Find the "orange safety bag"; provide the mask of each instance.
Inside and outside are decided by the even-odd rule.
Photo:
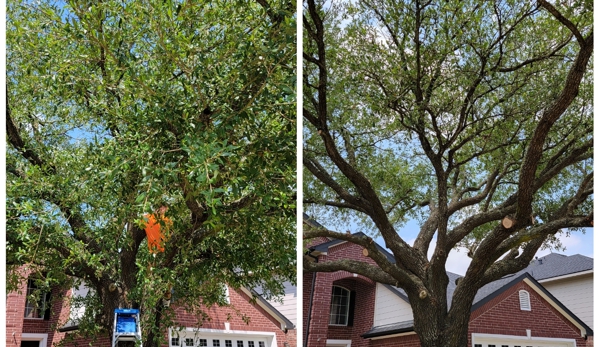
[[[163,246],[167,239],[167,235],[161,230],[161,226],[160,222],[157,222],[155,215],[151,214],[152,215],[145,215],[144,218],[146,220],[145,231],[147,236],[148,242],[148,246],[150,253],[164,252],[164,246]],[[172,223],[169,218],[165,217],[160,217],[164,225],[168,228]]]

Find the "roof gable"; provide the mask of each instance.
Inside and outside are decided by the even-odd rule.
[[[593,259],[579,254],[569,256],[553,253],[543,257],[535,259],[524,269],[514,274],[503,277],[480,288],[474,298],[471,312],[473,312],[520,281],[525,281],[545,298],[547,302],[559,311],[569,320],[580,327],[582,334],[593,336],[593,330],[568,309],[537,281],[579,273],[586,273],[593,270]],[[373,328],[362,336],[366,338],[407,332],[413,330],[413,322],[400,322]],[[329,248],[347,242],[337,239],[332,240],[310,247],[311,252],[327,254]],[[457,280],[463,276],[453,273],[447,272],[449,279],[447,291],[447,302],[450,307],[454,291],[457,286]],[[385,285],[386,288],[406,302],[410,303],[406,292],[398,287]],[[375,242],[377,249],[387,257],[391,262],[396,263],[393,255]],[[367,237],[363,232],[352,233],[352,236]],[[313,221],[304,213],[304,222]],[[324,227],[314,221],[318,227]]]

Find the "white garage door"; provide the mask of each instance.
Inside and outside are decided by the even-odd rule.
[[[520,336],[498,335],[477,334],[473,334],[472,339],[473,343],[473,347],[576,347],[576,342],[572,339],[563,339],[551,338],[533,337],[529,338]]]
[[[275,346],[274,342],[275,334],[266,332],[262,333],[258,332],[230,331],[221,331],[205,329],[189,329],[181,331],[172,329],[169,335],[169,346],[172,347],[271,347]]]

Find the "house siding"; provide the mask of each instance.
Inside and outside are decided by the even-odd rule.
[[[589,274],[552,281],[542,282],[543,286],[563,304],[578,317],[586,323],[589,327],[593,327],[593,273]]]
[[[420,343],[418,336],[412,332],[393,337],[372,339],[365,339],[360,336],[372,328],[370,327],[410,320],[414,317],[408,304],[381,284],[376,284],[361,276],[344,271],[338,271],[333,273],[304,273],[304,324],[307,320],[307,305],[311,297],[314,301],[310,318],[308,347],[326,347],[326,340],[352,340],[351,347],[418,347]],[[577,347],[593,347],[592,335],[585,340],[581,335],[580,330],[526,283],[522,280],[487,302],[472,313],[468,333],[468,342],[471,347],[472,333],[509,335],[527,337],[527,329],[531,330],[532,337],[574,339]],[[360,316],[361,320],[354,323],[353,327],[337,327],[328,325],[332,285],[341,285],[351,290],[356,290],[356,317]],[[319,262],[333,261],[340,259],[354,259],[374,264],[373,260],[363,256],[361,246],[349,243],[342,243],[329,248],[326,254],[319,255]],[[524,289],[530,293],[531,311],[520,311],[519,290]],[[315,293],[310,293],[313,275],[316,279]],[[358,307],[358,303],[365,303],[367,307]]]
[[[282,303],[274,299],[268,301],[273,307],[288,319],[294,324],[297,325],[297,287],[293,286],[288,282],[284,282],[285,293],[282,299]]]
[[[212,306],[203,310],[208,314],[203,320],[197,316],[188,312],[182,307],[173,306],[175,313],[175,322],[181,327],[200,328],[226,330],[225,323],[229,323],[229,330],[276,333],[276,347],[289,347],[296,346],[297,338],[295,329],[290,329],[286,332],[281,329],[281,323],[257,304],[251,304],[249,296],[242,291],[229,289],[229,297],[233,308]],[[52,292],[52,310],[49,320],[40,320],[24,319],[26,285],[26,280],[17,291],[8,293],[7,298],[6,326],[7,330],[6,339],[6,347],[16,347],[20,346],[23,333],[41,333],[48,334],[47,346],[50,347],[62,341],[65,347],[74,346],[88,346],[93,341],[89,338],[78,337],[77,331],[62,333],[54,330],[66,322],[70,316],[68,301],[72,291],[55,289]],[[102,334],[93,342],[93,346],[111,346],[111,338],[106,334]],[[247,324],[238,312],[250,318]],[[165,331],[165,338],[169,333]]]
[[[383,285],[378,283],[376,287],[375,312],[374,317],[374,326],[377,326],[413,320],[413,313],[410,305],[405,301]]]
[[[280,329],[281,324],[261,307],[256,304],[250,303],[250,297],[240,290],[229,289],[229,294],[230,302],[234,308],[221,307],[213,306],[209,308],[204,308],[207,317],[205,319],[199,318],[194,314],[186,311],[184,307],[175,307],[175,320],[179,326],[184,327],[226,330],[225,323],[229,323],[229,330],[271,332],[275,332],[278,347],[284,347],[286,342],[290,346],[296,346],[296,329],[291,329],[286,333]],[[243,318],[239,313],[249,317],[249,323],[244,322]]]

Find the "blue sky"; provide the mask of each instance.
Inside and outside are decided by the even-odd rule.
[[[585,233],[577,232],[571,233],[569,236],[564,233],[557,235],[566,250],[553,250],[547,249],[543,250],[539,250],[536,256],[541,257],[550,253],[556,253],[568,255],[580,254],[589,257],[593,257],[593,229],[588,227]],[[470,258],[467,255],[467,250],[463,248],[451,250],[446,267],[448,271],[462,275],[464,275],[470,262]],[[399,230],[399,234],[407,243],[412,244],[416,238],[420,227],[416,220],[410,220]],[[347,229],[353,233],[360,231],[370,234],[372,233],[362,229],[356,224],[349,224]],[[321,224],[329,229],[343,232],[347,230],[340,230],[331,225],[327,225],[326,221],[320,220],[316,220]],[[384,241],[382,237],[376,237],[375,240],[378,244],[384,247]],[[434,240],[429,251],[429,257],[434,248]]]

